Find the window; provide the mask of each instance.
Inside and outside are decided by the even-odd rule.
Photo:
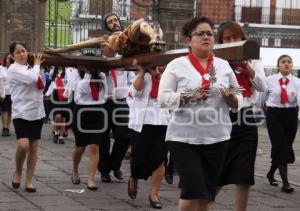
[[[264,46],[268,46],[268,38],[263,37],[261,41],[261,45]]]
[[[236,0],[236,5],[239,5],[249,7],[261,7],[267,3],[265,2],[269,2],[269,0],[265,1],[261,0]]]
[[[300,9],[300,1],[298,0],[277,0],[276,5],[277,8],[295,9]]]
[[[274,41],[274,46],[276,47],[280,47],[281,45],[281,39],[279,38],[275,38]]]

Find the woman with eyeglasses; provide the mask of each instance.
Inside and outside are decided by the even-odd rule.
[[[171,119],[168,126],[166,136],[167,145],[169,149],[176,169],[180,178],[181,193],[179,203],[179,211],[189,210],[196,211],[209,210],[209,204],[214,201],[219,178],[225,157],[226,147],[226,141],[230,139],[230,133],[232,128],[229,113],[229,108],[238,109],[242,102],[242,96],[239,92],[237,80],[228,62],[213,55],[214,38],[213,33],[213,24],[207,17],[194,17],[185,23],[183,27],[183,34],[190,51],[188,55],[175,59],[168,64],[165,71],[162,75],[159,90],[158,100],[161,107],[171,109]]]
[[[230,116],[233,126],[231,133],[231,137],[228,143],[226,157],[219,184],[220,187],[231,184],[235,184],[235,207],[237,211],[246,211],[250,188],[250,186],[254,185],[254,173],[256,154],[258,142],[258,133],[255,121],[252,107],[255,104],[258,92],[264,92],[266,89],[266,82],[265,75],[261,60],[253,60],[251,61],[243,61],[229,62],[232,68],[240,86],[243,87],[242,96],[243,94],[243,102],[241,110],[238,112],[234,112],[230,111]],[[217,33],[217,43],[229,43],[241,41],[247,39],[246,34],[242,27],[238,23],[231,21],[221,23]]]

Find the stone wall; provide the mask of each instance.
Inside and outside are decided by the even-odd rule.
[[[44,31],[45,9],[45,0],[0,0],[0,22],[1,26],[0,37],[0,55],[8,51],[8,47],[11,42],[17,41],[21,43],[25,44],[29,51],[38,51],[43,48],[44,38]]]
[[[185,43],[183,38],[181,35],[181,29],[185,21],[189,18],[194,16],[194,0],[172,0],[174,1],[166,0],[160,0],[158,6],[156,10],[157,19],[159,22],[164,33],[164,39],[167,43],[167,50],[172,49],[185,48]]]

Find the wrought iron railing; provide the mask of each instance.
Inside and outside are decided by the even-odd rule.
[[[242,22],[254,23],[273,24],[294,25],[300,25],[300,9],[275,8],[265,7],[246,7],[238,5],[236,5],[235,8],[235,13],[234,17],[235,21]]]

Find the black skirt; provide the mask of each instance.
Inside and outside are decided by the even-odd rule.
[[[12,101],[11,100],[11,95],[6,95],[4,99],[1,103],[2,112],[11,112]]]
[[[136,179],[146,179],[151,176],[153,171],[157,169],[163,163],[166,158],[166,149],[165,138],[167,126],[155,125],[143,125],[143,129],[140,133],[132,130],[130,135],[131,141],[131,160],[130,164],[131,168],[131,176]]]
[[[42,119],[30,121],[18,118],[17,119],[13,119],[13,124],[14,126],[17,139],[23,138],[27,138],[31,141],[35,140],[39,140],[41,138],[41,134],[43,123],[43,117]]]
[[[266,114],[266,122],[269,135],[272,147],[271,152],[272,163],[279,165],[283,164],[292,163],[295,161],[295,157],[293,149],[293,144],[296,134],[298,126],[298,107],[290,108],[282,108],[268,107]]]
[[[107,114],[104,113],[107,112],[103,109],[102,105],[76,105],[74,111],[74,117],[73,128],[75,139],[75,143],[77,147],[83,147],[92,144],[100,144],[101,137],[101,133],[103,133],[108,125],[104,125],[104,118],[107,118]]]
[[[258,136],[257,127],[255,121],[254,115],[251,107],[241,109],[238,113],[229,112],[233,126],[230,139],[227,144],[226,156],[219,184],[221,186],[230,184],[247,185],[254,186],[254,175],[255,163],[258,141]]]
[[[226,141],[221,142],[213,144],[205,145],[195,145],[179,142],[167,141],[167,146],[170,151],[172,159],[174,163],[175,168],[179,174],[180,180],[181,193],[180,198],[188,200],[195,199],[206,199],[210,201],[214,201],[218,184],[219,178],[221,172],[225,157],[226,147]]]

